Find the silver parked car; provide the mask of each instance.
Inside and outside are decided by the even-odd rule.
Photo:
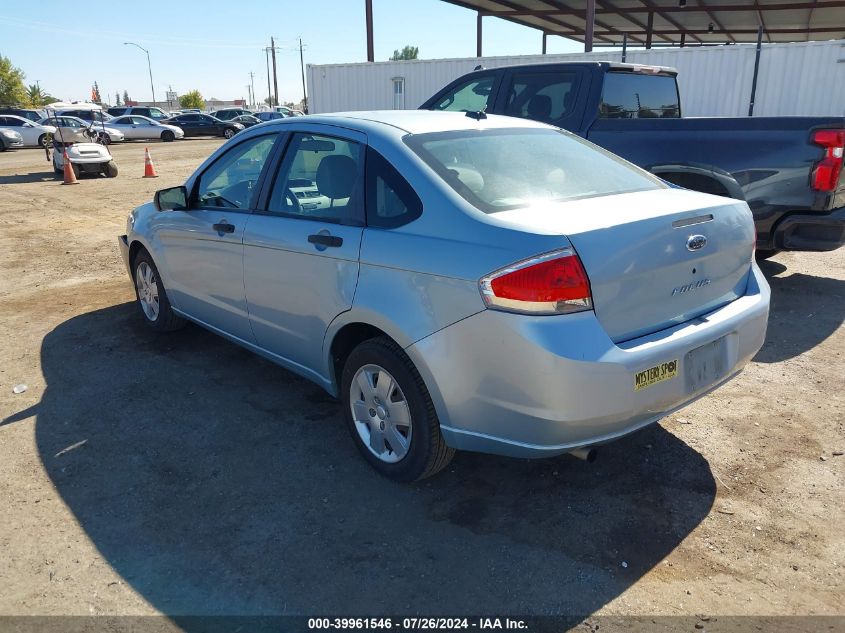
[[[146,140],[159,139],[165,142],[170,142],[184,137],[184,131],[177,126],[165,124],[147,117],[136,115],[123,115],[111,119],[108,123],[108,127],[116,129],[123,134],[126,140]]]
[[[144,320],[156,331],[173,330],[189,319],[319,384],[342,401],[348,428],[365,458],[380,472],[401,482],[427,477],[445,466],[456,448],[531,458],[581,452],[655,422],[735,376],[760,348],[765,337],[770,290],[753,258],[754,226],[745,202],[674,188],[631,164],[571,134],[537,122],[473,113],[393,111],[286,118],[250,128],[223,145],[180,187],[160,190],[153,201],[132,211],[120,243]]]

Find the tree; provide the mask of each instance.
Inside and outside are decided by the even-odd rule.
[[[419,48],[415,46],[406,46],[401,50],[394,50],[393,54],[390,58],[391,61],[409,60],[414,60],[418,59]]]
[[[115,105],[117,106],[121,106],[122,104],[119,91],[118,93],[117,91],[115,94]]]
[[[0,56],[0,104],[7,105],[13,105],[25,103],[27,98],[27,91],[23,81],[25,74],[18,68],[13,66],[9,58]]]
[[[179,103],[181,108],[188,109],[188,108],[195,109],[203,109],[205,105],[205,102],[199,90],[195,89],[179,97]]]
[[[42,88],[36,84],[27,86],[26,91],[26,102],[30,107],[37,108],[48,104],[57,100],[44,92]]]
[[[278,105],[274,98],[270,97],[266,97],[268,98],[264,98],[263,102],[269,106],[273,106]]]
[[[97,104],[101,104],[102,100],[97,82],[95,81],[92,87],[91,96],[93,102]]]
[[[123,99],[124,105],[128,105],[130,100],[130,98],[127,90],[124,90],[123,95]]]

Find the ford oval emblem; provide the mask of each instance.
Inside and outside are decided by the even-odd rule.
[[[686,248],[690,251],[697,251],[703,248],[707,243],[707,238],[703,235],[693,235],[688,238],[686,244]]]

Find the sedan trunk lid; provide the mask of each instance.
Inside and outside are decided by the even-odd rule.
[[[610,338],[617,343],[673,326],[714,310],[744,294],[751,263],[755,233],[751,214],[745,202],[679,189],[660,189],[541,205],[495,213],[491,217],[514,228],[546,235],[559,234],[567,237],[577,252],[589,277],[595,313]]]

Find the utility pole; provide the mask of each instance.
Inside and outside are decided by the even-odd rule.
[[[302,40],[300,36],[299,41],[299,47],[301,67],[302,88],[303,92],[303,103],[304,111],[307,115],[308,110],[307,98],[305,80]]]
[[[277,80],[276,53],[276,48],[274,43],[274,39],[271,35],[271,52],[272,56],[273,76],[274,97],[276,106],[279,104],[279,100]]]
[[[269,106],[272,106],[272,97],[270,81],[269,60],[269,48],[265,48],[265,60],[267,71],[267,84],[268,96],[267,101]]]
[[[251,100],[253,109],[257,106],[256,101],[254,85],[254,72],[250,71],[249,76],[250,76],[251,96]]]
[[[247,84],[245,87],[247,88],[248,96],[247,104],[246,108],[252,109],[252,95],[251,91],[250,84]]]

